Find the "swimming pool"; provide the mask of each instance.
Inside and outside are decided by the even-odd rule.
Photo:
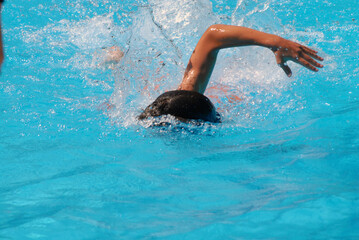
[[[8,0],[2,12],[6,58],[0,81],[0,141],[1,165],[0,172],[0,239],[359,239],[359,177],[359,119],[358,44],[359,20],[358,1],[281,1],[165,0],[110,1],[106,0],[43,1]],[[287,78],[277,66],[271,52],[265,49],[253,47],[221,51],[207,92],[223,116],[223,124],[196,126],[182,124],[159,128],[149,128],[135,120],[136,115],[159,94],[178,85],[190,55],[201,33],[212,23],[237,24],[279,34],[317,49],[325,59],[325,67],[317,74],[292,64],[293,78]],[[126,54],[120,63],[104,63],[104,48],[119,46]],[[241,102],[230,96],[240,96]]]

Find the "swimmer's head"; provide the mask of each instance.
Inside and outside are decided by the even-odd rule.
[[[145,119],[149,117],[157,117],[163,115],[171,115],[175,117],[180,121],[191,120],[201,120],[209,122],[220,122],[220,115],[216,112],[215,108],[209,99],[205,96],[197,92],[191,91],[178,90],[167,92],[161,95],[151,104],[142,112],[138,118],[141,120]]]

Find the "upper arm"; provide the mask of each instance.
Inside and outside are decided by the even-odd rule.
[[[189,61],[181,84],[179,89],[184,90],[196,91],[202,93],[204,92],[208,83],[211,74],[213,70],[218,52],[218,42],[215,36],[215,25],[213,25],[207,29],[200,39],[191,56]]]

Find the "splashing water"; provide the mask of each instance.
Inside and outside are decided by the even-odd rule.
[[[2,14],[6,58],[0,82],[0,150],[3,165],[0,171],[0,238],[27,239],[31,238],[64,239],[76,237],[94,239],[145,239],[149,238],[200,239],[286,239],[294,237],[300,239],[358,239],[358,153],[359,145],[358,36],[358,20],[357,1],[276,1],[268,0],[250,1],[198,0],[166,1],[150,0],[116,1],[109,0],[39,1],[12,0],[5,3]],[[139,123],[136,116],[161,93],[178,87],[195,44],[208,26],[215,23],[234,24],[274,33],[315,48],[324,59],[325,68],[316,74],[292,63],[293,77],[288,79],[277,65],[272,51],[257,47],[236,48],[221,51],[206,93],[224,117],[221,124],[183,124],[169,117],[170,125],[151,127],[153,122]],[[121,49],[123,56],[108,61],[110,49]]]
[[[86,83],[92,86],[99,85],[107,89],[115,82],[112,96],[107,103],[109,111],[109,117],[122,126],[137,125],[136,115],[160,94],[165,91],[175,89],[180,82],[189,57],[201,35],[209,25],[220,22],[224,23],[242,25],[276,33],[281,30],[281,23],[270,7],[270,0],[257,3],[246,1],[240,1],[232,5],[218,1],[213,3],[203,0],[201,1],[153,1],[128,3],[135,11],[123,11],[124,6],[109,6],[105,4],[104,8],[109,8],[109,13],[89,17],[85,20],[70,20],[64,19],[51,23],[37,31],[27,31],[24,35],[24,42],[38,48],[50,48],[53,54],[62,59],[58,64],[63,64],[63,67],[81,70]],[[225,117],[233,124],[246,127],[262,125],[271,112],[275,115],[304,108],[301,100],[287,90],[296,79],[288,79],[276,65],[271,51],[256,47],[222,50],[207,92]],[[101,65],[105,57],[101,48],[119,46],[125,54],[121,62],[115,66]],[[86,11],[85,5],[74,12],[85,16]],[[87,8],[91,9],[97,3],[93,2]],[[278,97],[282,100],[281,104],[276,103]],[[299,67],[294,65],[294,71],[299,71]]]

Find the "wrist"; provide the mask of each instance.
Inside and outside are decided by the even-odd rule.
[[[278,49],[281,45],[282,39],[284,39],[276,35],[270,34],[271,35],[267,37],[269,38],[266,38],[265,44],[264,46],[274,51]]]

